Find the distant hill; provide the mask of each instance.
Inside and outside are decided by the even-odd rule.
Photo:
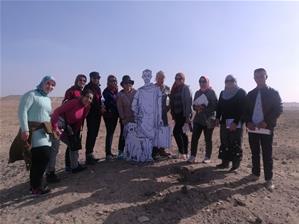
[[[8,101],[19,100],[20,99],[20,95],[8,95],[10,96],[1,97],[1,100]]]
[[[18,101],[20,99],[21,95],[7,95],[9,96],[1,97],[0,96],[0,100],[3,101],[12,101],[16,100]],[[56,97],[52,97],[50,98],[54,101],[62,101],[63,97],[59,97],[55,96]]]
[[[299,103],[295,102],[286,102],[282,104],[284,105],[283,106],[285,110],[299,110]]]

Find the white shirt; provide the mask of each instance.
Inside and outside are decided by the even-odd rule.
[[[262,105],[261,94],[259,90],[256,98],[256,100],[255,105],[252,117],[252,120],[255,125],[259,124],[260,122],[264,121],[264,117]]]

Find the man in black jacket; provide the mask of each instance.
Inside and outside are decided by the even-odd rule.
[[[267,73],[265,69],[259,68],[254,71],[254,77],[257,87],[248,93],[246,101],[246,106],[244,118],[247,127],[249,131],[249,142],[252,154],[252,176],[253,180],[258,180],[260,173],[260,152],[262,148],[263,161],[264,167],[264,172],[266,183],[266,188],[271,191],[274,189],[274,184],[272,183],[273,171],[272,146],[274,133],[274,129],[278,118],[282,112],[282,106],[281,99],[278,92],[272,88],[266,85]],[[262,130],[265,133],[261,133]]]

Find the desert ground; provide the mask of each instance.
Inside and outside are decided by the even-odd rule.
[[[207,223],[211,224],[252,223],[267,223],[275,224],[286,223],[299,224],[299,110],[295,107],[286,108],[279,120],[274,139],[274,182],[276,186],[275,192],[270,192],[264,188],[263,174],[258,182],[250,182],[245,178],[251,172],[251,159],[247,136],[244,131],[244,156],[240,169],[236,172],[221,171],[214,168],[219,162],[217,155],[219,144],[219,128],[215,129],[213,139],[213,153],[211,165],[200,163],[203,157],[203,136],[200,140],[197,164],[188,165],[183,160],[170,159],[150,164],[137,165],[122,161],[105,162],[104,157],[104,148],[105,128],[103,120],[95,148],[96,156],[102,158],[99,163],[78,174],[72,174],[64,172],[64,157],[65,145],[61,145],[58,157],[57,172],[61,179],[60,183],[48,185],[53,189],[50,194],[38,197],[31,196],[29,192],[29,174],[25,169],[25,163],[21,161],[8,165],[8,152],[10,145],[18,130],[18,121],[17,116],[18,96],[1,98],[0,171],[0,223],[7,224],[18,223],[22,224],[49,223],[72,223],[77,224],[81,223],[128,224],[140,223],[163,224],[188,224]],[[117,139],[120,133],[117,128],[113,145],[114,153],[117,153]],[[53,108],[60,104],[61,99],[53,98]],[[175,155],[176,149],[174,141],[170,151]],[[84,150],[80,151],[80,160],[84,162]]]

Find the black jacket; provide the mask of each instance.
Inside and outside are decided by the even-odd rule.
[[[195,93],[194,100],[194,101],[200,96],[203,94],[205,94],[208,100],[208,104],[207,106],[203,105],[201,106],[204,106],[204,110],[201,112],[196,112],[195,116],[193,120],[194,123],[198,123],[202,125],[203,126],[207,126],[211,120],[211,119],[215,119],[216,112],[217,106],[217,97],[214,91],[215,90],[209,89],[205,92],[201,92],[203,91],[199,90]],[[193,108],[195,111],[195,107],[193,104]]]
[[[220,94],[220,95],[217,107],[216,118],[220,120],[222,124],[225,124],[226,119],[234,119],[234,123],[238,125],[239,121],[243,122],[242,117],[244,113],[244,110],[246,98],[246,91],[240,88],[236,94],[236,95],[232,97],[233,98],[227,100],[223,99],[222,94],[223,96],[223,90]]]
[[[259,89],[261,93],[261,95],[262,106],[264,117],[264,121],[266,122],[267,126],[268,129],[273,130],[276,125],[277,120],[283,111],[281,99],[279,94],[278,91],[277,91],[270,87],[266,86],[266,87],[260,89],[256,88],[249,92],[246,98],[246,103],[244,115],[244,120],[247,124],[247,122],[252,122],[252,118],[256,100]]]
[[[93,101],[92,101],[90,110],[88,116],[97,116],[101,113],[100,111],[102,103],[101,99],[102,97],[102,95],[101,90],[99,85],[94,85],[93,83],[89,82],[84,88],[85,91],[87,89],[92,91],[94,95],[93,97]]]

